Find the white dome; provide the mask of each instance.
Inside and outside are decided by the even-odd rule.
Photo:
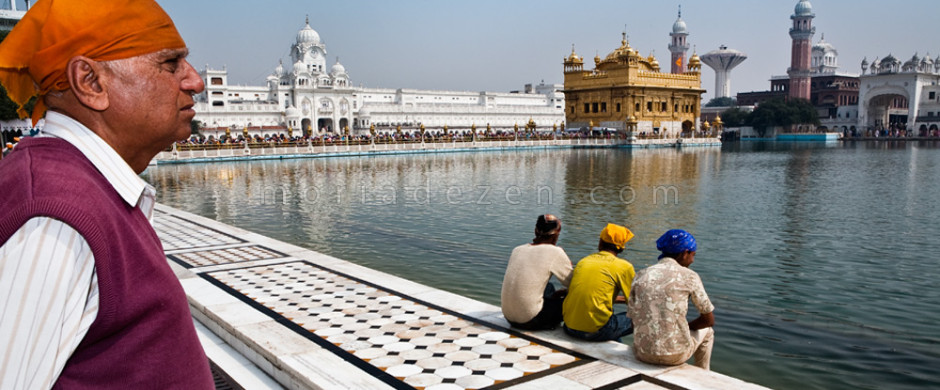
[[[687,27],[685,22],[680,18],[678,18],[674,24],[672,28],[672,31],[674,34],[687,33]]]
[[[299,60],[293,64],[292,70],[295,74],[308,71],[307,70],[306,66],[301,60],[297,59]]]
[[[829,43],[825,41],[824,42],[824,38],[825,37],[821,38],[819,42],[814,45],[813,44],[812,50],[816,51],[831,52],[836,52],[835,48]]]
[[[809,16],[813,15],[812,11],[812,7],[811,3],[807,0],[801,0],[795,7],[794,12],[795,16]]]
[[[301,114],[299,109],[293,106],[291,106],[286,109],[285,116],[289,118],[299,118]]]
[[[331,74],[334,75],[345,75],[346,73],[345,67],[340,63],[337,61],[331,68]]]
[[[284,73],[284,68],[282,62],[279,62],[279,63],[275,69],[274,71],[274,75],[278,76],[282,76]]]
[[[369,118],[371,115],[371,111],[366,108],[361,108],[358,112],[358,116],[361,118]]]
[[[297,45],[303,45],[305,44],[310,45],[318,45],[320,42],[320,37],[318,33],[310,26],[308,21],[304,28],[300,30],[297,34]]]

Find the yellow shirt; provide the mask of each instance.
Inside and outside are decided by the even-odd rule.
[[[571,329],[590,333],[598,331],[602,326],[606,324],[613,312],[613,299],[622,292],[627,299],[635,273],[633,266],[625,260],[618,258],[610,252],[601,251],[581,259],[574,268],[568,294],[564,301],[563,308],[564,324]]]

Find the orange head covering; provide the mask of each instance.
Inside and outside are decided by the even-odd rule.
[[[18,113],[22,119],[28,114],[22,107],[32,96],[39,95],[32,117],[34,125],[44,115],[46,108],[41,97],[53,90],[68,90],[69,86],[65,71],[68,61],[75,56],[85,56],[97,61],[108,61],[128,58],[165,49],[185,48],[185,44],[170,18],[154,0],[113,0],[99,4],[76,0],[41,0],[31,8],[0,45],[0,83],[5,87],[10,98],[20,107]]]
[[[627,242],[633,238],[634,234],[628,229],[626,227],[610,223],[601,231],[600,239],[605,242],[614,245],[618,250],[622,250]]]

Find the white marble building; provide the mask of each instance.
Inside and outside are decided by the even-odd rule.
[[[830,42],[826,42],[823,35],[820,39],[820,41],[813,45],[811,51],[811,72],[815,74],[835,74],[838,69],[838,52]]]
[[[928,55],[922,58],[915,54],[908,60],[903,62],[889,54],[883,58],[874,60],[870,63],[864,58],[861,64],[863,73],[860,77],[860,84],[858,114],[858,127],[863,130],[876,130],[900,125],[916,136],[934,135],[940,128],[940,57],[933,59]]]
[[[347,125],[351,134],[367,134],[373,124],[378,132],[390,132],[400,125],[403,131],[413,131],[423,124],[428,131],[439,131],[446,125],[450,130],[466,131],[474,124],[480,133],[490,124],[492,131],[512,129],[516,124],[521,128],[532,119],[541,130],[563,125],[564,117],[564,97],[561,84],[526,85],[525,91],[503,93],[354,87],[345,68],[338,60],[327,68],[327,51],[318,34],[308,22],[297,34],[296,41],[291,46],[291,66],[278,64],[263,86],[237,86],[229,84],[226,69],[211,69],[207,66],[200,72],[206,84],[206,91],[197,96],[196,116],[206,127],[202,134],[220,136],[227,130],[240,135],[247,126],[249,135],[261,134],[290,133],[295,136],[302,135],[342,134]]]
[[[11,0],[11,1],[0,4],[0,31],[11,31],[17,22],[21,20],[30,6],[30,0],[25,1],[26,8],[21,10],[17,9],[17,0]]]

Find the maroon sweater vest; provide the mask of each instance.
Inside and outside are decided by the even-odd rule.
[[[46,216],[63,221],[81,233],[93,252],[99,288],[99,312],[88,332],[66,364],[54,387],[58,389],[109,389],[113,388],[212,389],[214,385],[205,354],[195,332],[185,293],[168,264],[161,243],[150,223],[137,207],[127,205],[99,171],[71,144],[57,138],[27,138],[0,163],[0,244],[5,241],[31,217]]]

